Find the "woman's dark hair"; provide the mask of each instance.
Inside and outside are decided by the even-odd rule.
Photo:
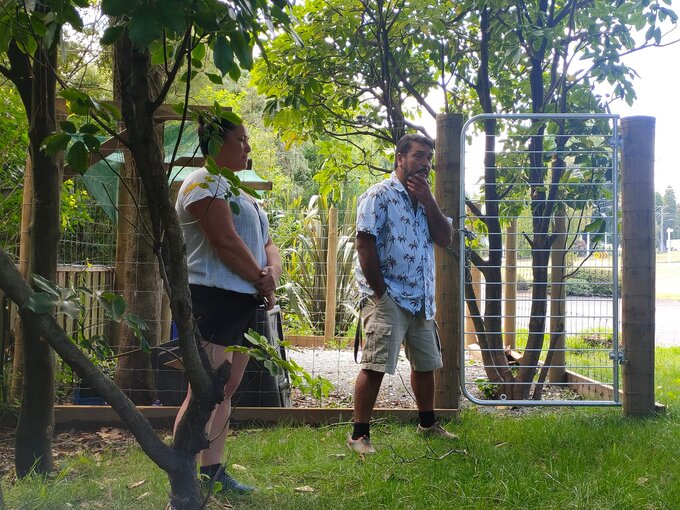
[[[224,118],[218,117],[212,117],[211,119],[207,119],[203,116],[199,116],[198,121],[198,133],[200,149],[204,157],[210,154],[209,148],[211,139],[215,139],[218,144],[221,144],[226,133],[235,129],[238,125]]]

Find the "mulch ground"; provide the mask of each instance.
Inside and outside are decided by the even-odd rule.
[[[95,459],[105,452],[123,452],[136,442],[131,433],[121,429],[109,427],[104,427],[94,432],[71,430],[57,433],[53,439],[52,448],[55,461],[68,457],[83,455],[93,456]],[[0,474],[4,476],[8,473],[14,473],[14,429],[0,429]]]

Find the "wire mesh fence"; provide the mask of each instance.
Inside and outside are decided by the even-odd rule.
[[[473,140],[466,150],[465,229],[471,234],[463,244],[469,256],[465,280],[470,291],[465,312],[463,386],[474,401],[515,400],[509,383],[530,388],[523,401],[539,396],[546,387],[590,386],[593,379],[616,387],[619,365],[612,361],[618,348],[618,243],[616,233],[616,174],[615,121],[609,117],[569,124],[564,132],[557,121],[544,122],[540,150],[534,146],[539,127],[527,119],[512,119],[499,126],[495,149],[477,151]],[[290,390],[287,380],[272,378],[260,367],[249,367],[240,392],[235,398],[235,405],[283,405],[326,406],[351,405],[354,378],[358,372],[351,350],[356,326],[358,293],[354,278],[355,202],[338,211],[318,197],[304,205],[286,209],[275,206],[281,202],[265,194],[261,200],[270,217],[272,237],[281,250],[284,268],[277,295],[281,311],[274,319],[263,316],[260,324],[265,336],[284,339],[299,347],[283,353],[314,375],[326,377],[336,388],[320,401]],[[116,289],[126,296],[154,298],[156,311],[146,318],[155,332],[150,351],[133,363],[124,362],[137,354],[139,343],[122,347],[120,326],[106,317],[99,300],[83,297],[86,317],[81,321],[60,317],[67,334],[81,340],[90,357],[126,391],[133,392],[135,385],[149,386],[144,404],[178,405],[186,390],[186,379],[176,365],[176,334],[162,289],[148,290],[135,278],[126,295],[121,280],[136,265],[138,275],[156,271],[156,261],[140,260],[120,252],[121,220],[115,213],[110,175],[89,175],[89,182],[75,183],[72,222],[65,225],[60,250],[59,286],[85,286],[97,294]],[[394,377],[385,377],[377,405],[388,407],[415,407],[408,380],[409,366],[403,358]],[[102,403],[63,365],[57,375],[60,402]],[[560,394],[542,401],[573,401],[575,395]],[[128,236],[144,232],[141,228],[126,232]]]
[[[466,146],[461,245],[466,256],[462,266],[465,296],[463,354],[482,361],[487,375],[473,379],[464,371],[463,390],[477,403],[533,404],[542,397],[542,404],[605,404],[618,402],[619,355],[618,334],[619,298],[617,168],[617,119],[613,116],[533,116],[512,115],[480,118],[467,123],[468,137],[484,120],[494,119],[496,135],[475,146],[474,136]],[[558,392],[546,397],[548,389],[593,387],[596,381],[612,387],[607,395],[584,397],[576,393]],[[469,395],[472,390],[481,390],[482,397]]]

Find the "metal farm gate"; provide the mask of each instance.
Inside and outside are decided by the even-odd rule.
[[[530,405],[619,405],[619,366],[623,356],[619,344],[619,272],[618,201],[619,119],[617,115],[531,114],[501,115],[478,115],[465,123],[461,137],[461,203],[459,230],[461,282],[461,325],[461,384],[464,395],[476,404],[517,406]]]

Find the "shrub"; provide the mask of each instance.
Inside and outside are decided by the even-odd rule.
[[[589,297],[594,295],[593,292],[592,285],[587,281],[583,279],[577,278],[569,278],[566,283],[566,294],[570,296],[578,296]]]
[[[610,297],[613,295],[613,280],[611,268],[580,268],[574,275],[567,280],[567,295],[582,296],[587,296]],[[622,277],[619,276],[619,282]],[[586,283],[589,289],[586,289]]]

